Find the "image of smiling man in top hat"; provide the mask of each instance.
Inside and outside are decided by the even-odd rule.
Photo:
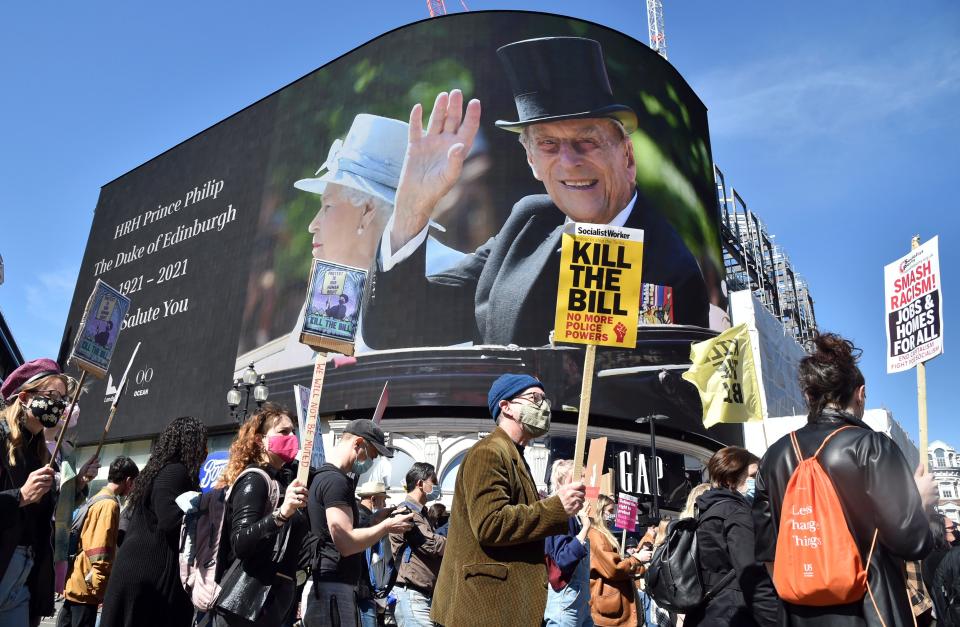
[[[496,121],[496,127],[518,133],[534,178],[543,183],[547,194],[524,197],[517,202],[499,233],[453,268],[426,277],[424,272],[426,227],[436,204],[455,185],[480,124],[481,104],[474,98],[464,108],[461,90],[439,93],[425,130],[421,103],[411,109],[409,142],[396,196],[395,211],[385,227],[365,312],[364,336],[373,348],[454,344],[471,340],[478,344],[515,344],[533,347],[546,344],[554,323],[561,229],[566,220],[644,229],[643,282],[673,288],[675,323],[708,326],[709,302],[701,268],[674,228],[638,194],[633,145],[629,136],[637,127],[637,115],[630,107],[615,102],[599,42],[579,37],[548,37],[511,43],[497,50],[513,92],[518,115],[517,121]],[[436,304],[444,312],[437,316],[397,316],[410,300]]]

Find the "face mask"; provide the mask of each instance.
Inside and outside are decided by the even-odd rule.
[[[615,527],[616,516],[614,515],[605,515],[604,517],[604,521],[606,525],[608,528],[613,527]]]
[[[50,428],[56,426],[66,406],[65,400],[57,400],[37,395],[32,398],[28,404],[28,408],[31,414],[38,419],[44,428]]]
[[[288,463],[296,459],[299,449],[299,443],[296,434],[289,434],[285,435],[277,435],[269,436],[267,440],[267,450],[280,458],[283,463]]]
[[[748,477],[742,494],[748,501],[752,503],[754,499],[756,486],[755,485],[755,478],[751,477]]]
[[[441,490],[440,486],[435,484],[430,492],[427,494],[426,499],[428,502],[433,501],[441,497]]]
[[[70,415],[67,428],[72,429],[76,427],[78,423],[79,417],[79,403],[74,404],[74,405]]]
[[[541,404],[537,406],[526,404],[519,405],[519,422],[522,424],[525,431],[534,438],[543,436],[550,430],[551,410],[550,402],[545,398]]]
[[[356,477],[359,477],[371,469],[372,465],[373,467],[374,459],[368,458],[362,461],[358,459],[358,460],[353,463],[352,470]],[[366,455],[366,451],[363,453]]]

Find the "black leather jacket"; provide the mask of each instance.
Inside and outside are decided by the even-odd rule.
[[[803,456],[812,455],[829,434],[846,424],[858,427],[841,432],[831,439],[820,456],[820,462],[834,484],[854,538],[865,562],[874,532],[878,531],[877,541],[868,571],[868,583],[876,603],[876,608],[868,592],[862,603],[843,606],[812,608],[784,604],[786,621],[788,625],[881,626],[878,611],[886,627],[914,626],[911,607],[906,591],[903,560],[921,560],[933,547],[933,540],[911,469],[896,444],[886,435],[871,430],[865,423],[848,413],[828,409],[797,431],[797,437]],[[753,508],[757,542],[757,560],[763,562],[774,562],[782,502],[787,484],[798,462],[789,437],[785,436],[771,446],[762,459],[756,481],[756,495]]]
[[[264,581],[271,581],[276,573],[295,579],[298,566],[299,550],[307,531],[306,519],[298,510],[288,523],[279,528],[272,516],[273,508],[267,506],[268,486],[259,474],[247,473],[234,484],[228,501],[225,519],[229,521],[229,543],[224,559],[218,561],[224,572],[235,559],[243,560],[245,571]],[[278,480],[280,490],[277,506],[282,502],[287,483],[285,473],[279,473],[271,467],[261,467],[271,476]]]

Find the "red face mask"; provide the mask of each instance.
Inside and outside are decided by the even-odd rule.
[[[287,435],[277,435],[269,436],[267,440],[267,450],[272,453],[278,456],[284,463],[288,463],[296,459],[299,451],[299,443],[296,434],[289,434]]]

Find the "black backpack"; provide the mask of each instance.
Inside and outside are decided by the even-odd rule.
[[[645,573],[645,591],[659,606],[671,611],[684,613],[689,612],[708,602],[728,584],[733,580],[736,574],[732,569],[710,590],[705,589],[700,571],[696,532],[700,522],[705,519],[708,509],[703,514],[693,518],[682,519],[671,522],[667,529],[665,541],[655,551]]]

